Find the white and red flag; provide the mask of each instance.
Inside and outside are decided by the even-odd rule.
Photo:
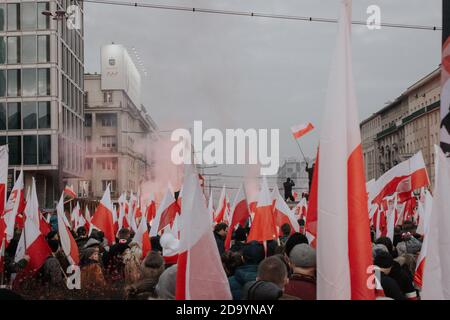
[[[150,230],[150,236],[153,237],[157,236],[158,232],[165,228],[167,225],[172,224],[176,216],[180,212],[180,208],[175,198],[169,187],[166,193],[157,210],[155,218],[152,222],[152,226]]]
[[[110,245],[115,243],[114,225],[113,214],[113,207],[110,195],[110,185],[108,184],[105,190],[102,198],[99,204],[96,209],[94,214],[91,220],[91,225],[96,228],[102,231],[105,237]]]
[[[79,265],[79,255],[78,246],[63,218],[65,216],[64,209],[64,193],[63,193],[58,203],[56,208],[57,210],[58,230],[59,237],[62,249],[71,265]]]
[[[77,229],[78,221],[80,214],[80,207],[78,201],[75,207],[73,209],[70,215],[70,222],[76,232]]]
[[[291,234],[295,232],[300,232],[300,227],[298,222],[293,211],[289,207],[281,195],[277,186],[275,186],[273,190],[273,200],[275,200],[274,211],[276,225],[281,231],[281,226],[285,224],[289,224],[291,228]]]
[[[8,177],[8,166],[9,160],[8,145],[4,145],[0,146],[0,217],[3,215],[5,207],[6,201]],[[0,238],[1,240],[1,235]]]
[[[250,216],[250,212],[249,211],[245,193],[243,184],[242,183],[236,194],[231,212],[230,223],[228,231],[225,242],[225,249],[228,250],[231,244],[231,239],[233,231],[237,225],[242,225],[240,226],[245,227],[247,220]]]
[[[225,184],[222,189],[217,208],[214,220],[215,224],[223,222],[226,214],[226,212],[228,209],[227,204],[226,189]]]
[[[430,183],[421,150],[419,152],[409,159],[402,162],[388,171],[372,184],[369,196],[369,201],[372,203],[380,203],[385,197],[397,192],[402,199],[405,195],[409,197],[412,191],[428,186]]]
[[[119,208],[118,221],[118,230],[120,230],[123,228],[129,228],[129,227],[126,210],[127,203],[126,201],[126,197],[124,193],[122,193],[118,199]]]
[[[155,196],[153,192],[150,193],[150,194],[148,206],[147,205],[146,212],[147,222],[149,223],[155,218],[156,214],[156,203]]]
[[[207,208],[204,199],[197,174],[192,173],[190,174],[185,174],[184,186],[185,194],[182,204],[182,213],[180,216],[180,235],[179,252],[176,282],[176,300],[232,300],[229,283],[226,275],[224,271],[212,230]]]
[[[450,192],[450,161],[438,146],[435,146],[436,163],[435,178],[436,176],[435,186],[433,194],[433,202],[429,224],[429,229],[425,236],[424,240],[426,242],[426,261],[423,267],[423,279],[421,297],[425,300],[450,300],[450,202],[448,199]]]
[[[267,180],[264,175],[261,185],[261,189],[256,207],[254,216],[247,240],[249,242],[255,240],[261,242],[272,240],[277,238],[277,233],[275,219],[273,212],[273,203],[271,195],[268,187]]]
[[[321,300],[366,300],[375,298],[375,291],[366,284],[369,276],[368,269],[373,265],[372,250],[370,235],[366,187],[358,116],[352,69],[351,38],[351,20],[352,0],[342,0],[338,28],[337,48],[333,58],[320,140],[320,156],[318,182],[317,267],[317,298]]]
[[[295,139],[299,139],[300,138],[314,129],[314,126],[310,123],[305,123],[307,124],[302,124],[291,127],[291,130]]]
[[[17,222],[19,228],[23,228],[23,216],[22,216],[26,206],[24,187],[23,178],[23,172],[22,169],[16,181],[5,206],[5,210],[3,214],[4,222],[6,226],[6,230],[5,230],[7,238],[6,237],[7,244],[13,238],[14,234],[14,228]]]
[[[68,186],[67,184],[64,189],[64,195],[68,197],[70,201],[71,200],[74,199],[78,196],[77,195],[73,188],[73,185]]]
[[[133,242],[137,243],[140,247],[142,251],[142,259],[144,259],[151,250],[152,249],[147,224],[147,218],[143,217],[140,221],[137,231],[132,241]]]

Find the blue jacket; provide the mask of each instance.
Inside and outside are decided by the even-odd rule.
[[[241,295],[243,286],[248,282],[256,280],[257,273],[257,269],[258,265],[254,264],[249,264],[238,267],[235,271],[234,275],[228,278],[231,292],[234,300],[241,300]]]

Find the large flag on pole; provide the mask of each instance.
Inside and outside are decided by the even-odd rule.
[[[423,279],[421,295],[423,300],[450,300],[450,202],[448,199],[450,192],[450,160],[446,158],[444,154],[439,147],[435,146],[436,162],[436,177],[432,208],[427,232],[425,233],[426,257],[425,263],[423,267]]]
[[[4,146],[0,146],[0,217],[3,215],[5,207],[6,201],[7,188],[8,168],[9,159],[8,156],[8,145],[2,145]],[[0,238],[1,240],[1,235]]]
[[[197,174],[193,173],[185,174],[183,189],[185,190],[182,205],[182,215],[180,215],[180,254],[178,260],[178,265],[176,281],[176,300],[229,300],[232,298],[227,277],[223,269],[216,242],[212,233],[208,210],[202,192]]]
[[[103,231],[105,237],[110,245],[115,243],[114,225],[113,214],[113,207],[110,195],[110,185],[108,184],[105,190],[102,198],[100,202],[95,211],[94,215],[91,220],[91,225]]]
[[[289,207],[286,202],[281,195],[277,186],[275,185],[273,193],[273,199],[275,200],[274,211],[276,226],[280,228],[286,223],[290,225],[292,233],[300,231],[300,227],[298,222],[293,211]]]
[[[299,139],[300,138],[314,129],[314,126],[310,123],[305,123],[307,124],[302,124],[291,127],[291,130],[295,139]]]
[[[163,229],[168,225],[173,223],[176,216],[176,214],[180,212],[180,208],[177,202],[174,197],[173,192],[171,192],[170,186],[167,191],[156,212],[156,216],[152,222],[152,226],[150,230],[150,237],[154,237]]]
[[[64,193],[63,193],[57,205],[57,209],[58,231],[59,237],[61,244],[61,246],[68,260],[71,265],[79,265],[79,255],[78,246],[70,231],[65,222],[63,216],[65,215],[64,210]]]
[[[237,225],[242,225],[240,226],[245,227],[247,220],[250,216],[250,212],[249,211],[244,188],[243,184],[241,184],[235,196],[233,206],[231,210],[230,224],[228,232],[226,237],[225,244],[225,248],[226,250],[230,249],[232,233]],[[208,208],[209,213],[211,208]]]
[[[317,299],[326,300],[375,299],[375,291],[367,286],[368,275],[367,271],[373,264],[364,169],[358,116],[352,70],[351,37],[351,20],[352,0],[342,0],[338,28],[337,48],[335,53],[330,76],[322,129],[320,141],[320,155],[318,183],[318,223],[317,246]]]
[[[22,169],[16,181],[5,206],[5,210],[3,216],[6,227],[6,233],[7,237],[6,240],[8,242],[13,238],[14,234],[14,229],[15,225],[18,220],[22,220],[22,218],[19,219],[18,216],[24,212],[26,204],[25,197],[23,178],[23,172]]]

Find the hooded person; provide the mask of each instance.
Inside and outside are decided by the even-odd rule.
[[[256,241],[252,241],[245,245],[242,252],[242,256],[243,264],[235,269],[234,275],[228,278],[232,295],[234,300],[241,300],[241,295],[243,286],[248,282],[256,280],[258,266],[260,262],[264,259],[265,253],[263,245]]]
[[[159,299],[170,300],[175,300],[176,283],[177,265],[175,264],[166,269],[160,276],[158,282],[156,286],[156,293]]]
[[[237,229],[235,230],[234,235],[234,242],[232,246],[231,246],[229,251],[242,253],[242,249],[244,248],[247,237],[246,229],[239,225]],[[230,230],[227,232],[231,232]]]
[[[162,255],[164,260],[165,266],[166,269],[173,265],[177,263],[179,250],[179,241],[172,233],[168,232],[164,232],[159,241],[162,249]]]
[[[290,295],[297,297],[303,300],[316,300],[316,253],[315,249],[306,244],[302,243],[295,246],[290,252],[289,258],[293,266],[293,272],[285,289],[285,292]]]

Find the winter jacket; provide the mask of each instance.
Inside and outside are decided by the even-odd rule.
[[[225,251],[225,242],[222,236],[221,236],[215,232],[214,231],[214,236],[216,241],[219,252],[219,255],[222,256],[222,255]]]
[[[247,282],[254,281],[256,280],[257,272],[258,265],[254,264],[246,264],[248,265],[243,265],[237,268],[236,269],[234,275],[228,278],[231,292],[234,300],[241,300],[241,295],[242,289]]]
[[[285,293],[297,297],[303,300],[316,300],[316,279],[315,277],[294,273],[290,278],[288,283],[285,288]]]

